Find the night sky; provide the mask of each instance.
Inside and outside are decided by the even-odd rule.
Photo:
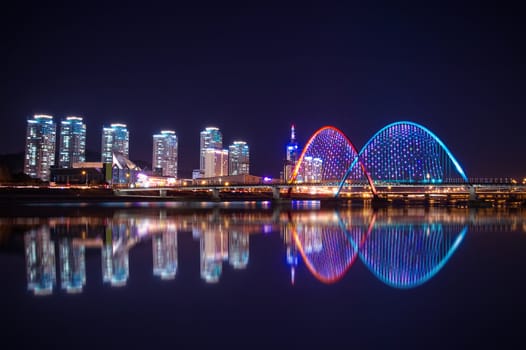
[[[127,123],[130,133],[130,159],[151,161],[152,135],[163,129],[174,129],[179,137],[179,177],[190,177],[192,169],[199,167],[199,133],[205,126],[217,126],[222,130],[224,147],[237,139],[248,141],[251,153],[251,174],[279,176],[291,122],[295,124],[301,146],[317,128],[326,125],[338,126],[359,149],[380,128],[393,121],[410,120],[422,124],[437,133],[464,167],[468,176],[526,177],[525,151],[526,63],[524,12],[502,1],[488,7],[454,3],[420,1],[412,4],[395,2],[368,4],[364,1],[336,6],[328,1],[273,5],[267,1],[231,3],[220,1],[171,2],[161,5],[146,1],[137,5],[110,3],[99,6],[92,2],[71,2],[55,3],[20,1],[17,8],[5,7],[0,12],[0,25],[3,48],[0,117],[4,125],[1,129],[0,154],[24,151],[26,120],[34,114],[52,114],[57,122],[67,115],[82,115],[87,125],[87,149],[100,152],[102,125],[114,122]]]

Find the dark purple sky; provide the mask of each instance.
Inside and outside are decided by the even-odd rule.
[[[366,4],[333,6],[330,2],[301,2],[299,6],[246,1],[239,4],[223,2],[173,2],[169,5],[156,5],[147,1],[134,6],[124,3],[99,6],[92,2],[63,2],[52,6],[24,1],[16,8],[3,8],[0,17],[2,44],[2,82],[0,116],[5,126],[1,129],[0,154],[23,151],[26,119],[36,113],[53,114],[57,121],[69,114],[84,116],[87,127],[88,149],[100,152],[101,125],[113,122],[127,123],[130,129],[130,158],[151,161],[152,134],[166,128],[175,129],[179,138],[180,176],[187,177],[198,164],[199,131],[212,124],[222,129],[225,146],[237,138],[245,139],[251,147],[251,173],[278,177],[291,122],[296,123],[298,139],[302,145],[316,129],[325,125],[333,125],[343,130],[359,149],[383,125],[400,120],[416,121],[434,131],[450,148],[470,176],[526,176],[525,135],[526,80],[525,23],[521,9],[502,3],[489,7],[420,1],[413,4]]]

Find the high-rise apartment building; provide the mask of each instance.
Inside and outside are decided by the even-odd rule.
[[[160,172],[164,176],[169,176],[177,178],[178,160],[178,144],[177,137],[174,131],[168,130],[164,130],[159,134],[153,135],[153,148],[152,165],[153,169]]]
[[[222,150],[222,134],[218,127],[206,127],[205,130],[201,131],[200,136],[200,168],[201,172],[205,173],[205,151],[208,149]]]
[[[86,127],[81,117],[71,116],[61,121],[60,133],[59,156],[59,168],[71,168],[74,163],[85,162],[86,132]]]
[[[129,158],[129,134],[126,124],[120,124],[116,123],[109,126],[111,127],[103,127],[102,137],[101,158],[101,162],[106,163],[113,163],[113,153],[116,152],[122,154],[125,158]]]
[[[204,177],[228,176],[228,150],[214,149],[210,149],[205,149],[204,155],[205,155],[204,173]]]
[[[33,118],[28,120],[26,138],[26,144],[24,166],[24,173],[33,178],[39,178],[44,181],[48,181],[50,176],[50,167],[55,165],[56,126],[52,116],[46,115],[35,115]]]
[[[249,174],[249,147],[245,141],[234,141],[232,145],[229,146],[229,156],[228,175],[234,175]]]
[[[303,161],[303,165],[302,166],[303,170],[303,174],[300,174],[303,182],[321,182],[322,180],[323,168],[322,170],[323,164],[323,159],[316,157],[306,156]]]

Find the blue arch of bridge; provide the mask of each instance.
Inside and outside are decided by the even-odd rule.
[[[339,196],[339,194],[352,170],[357,163],[361,156],[364,151],[375,138],[383,132],[388,129],[394,126],[403,124],[410,125],[414,126],[422,130],[431,136],[442,148],[446,153],[454,165],[456,170],[465,182],[468,183],[468,179],[464,171],[459,163],[451,152],[441,139],[429,129],[417,123],[409,121],[399,121],[387,125],[374,134],[361,149],[358,155],[353,162],[352,162],[344,176],[340,182],[335,197]]]

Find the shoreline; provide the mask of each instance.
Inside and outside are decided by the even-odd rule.
[[[272,206],[288,206],[295,202],[302,202],[315,201],[320,203],[320,207],[334,208],[339,207],[361,207],[370,206],[374,208],[395,207],[455,207],[484,208],[498,207],[517,208],[526,208],[526,201],[509,201],[498,203],[486,200],[465,200],[461,199],[454,202],[425,199],[413,199],[409,200],[376,198],[341,198],[314,196],[294,195],[289,198],[282,198],[278,199],[272,198],[272,194],[260,193],[225,194],[218,198],[214,198],[208,194],[202,192],[180,193],[176,196],[125,195],[116,195],[112,189],[94,188],[48,188],[2,187],[0,191],[0,206],[4,207],[9,206],[69,203],[89,203],[93,204],[106,202],[123,203],[155,202],[192,203],[201,203],[205,202],[214,203],[243,202],[268,202]]]

